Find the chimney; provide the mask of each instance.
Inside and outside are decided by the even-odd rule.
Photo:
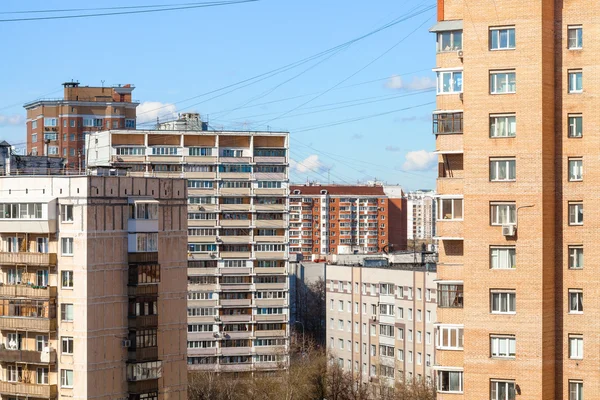
[[[438,21],[443,21],[444,19],[444,0],[438,0],[437,3],[437,17]]]

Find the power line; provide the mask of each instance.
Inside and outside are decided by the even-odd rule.
[[[23,14],[32,13],[30,14],[39,13],[53,13],[66,12],[89,11],[109,10],[128,9],[133,9],[156,8],[169,7],[194,5],[200,3],[180,3],[178,4],[162,4],[152,5],[130,6],[101,7],[91,8],[84,8],[62,9],[35,10],[8,11],[1,11],[0,15],[5,14]]]
[[[148,9],[129,11],[121,11],[100,13],[52,16],[34,17],[5,19],[1,19],[0,23],[13,22],[19,22],[43,20],[68,19],[95,17],[100,17],[120,15],[126,15],[170,11],[192,9],[210,7],[231,5],[261,1],[259,0],[233,0],[229,1],[210,2],[200,3],[195,3],[195,5],[162,8],[156,9]]]

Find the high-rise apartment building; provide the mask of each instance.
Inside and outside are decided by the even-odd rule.
[[[406,253],[392,256],[395,262],[391,266],[385,258],[363,258],[361,266],[326,264],[326,324],[327,351],[345,371],[359,374],[363,381],[378,381],[391,387],[395,382],[432,381],[434,374],[434,328],[436,320],[436,275],[434,263],[425,264],[421,262],[429,257],[422,254]]]
[[[135,131],[113,130],[88,135],[88,166],[127,169],[130,176],[178,176],[187,178],[188,186],[188,366],[190,370],[231,371],[254,371],[279,369],[287,366],[289,343],[288,222],[288,132],[227,132],[205,131]]]
[[[110,129],[136,129],[136,108],[139,103],[132,100],[133,86],[128,84],[122,86],[104,87],[96,87],[82,86],[77,82],[65,82],[64,87],[64,95],[62,99],[40,99],[24,104],[27,113],[27,153],[33,155],[42,155],[62,157],[66,158],[68,168],[75,170],[83,170],[85,165],[85,136],[92,132]]]
[[[412,191],[407,193],[407,237],[410,246],[414,240],[414,243],[431,243],[435,234],[436,210],[435,191],[422,190]]]
[[[0,395],[2,399],[128,399],[133,400],[186,399],[186,269],[187,255],[185,245],[187,225],[185,180],[106,177],[29,176],[25,177],[8,176],[0,178],[0,366]]]
[[[437,107],[433,120],[440,166],[438,184],[440,215],[437,228],[440,241],[438,316],[438,388],[441,399],[563,399],[576,400],[598,398],[599,343],[595,321],[598,313],[596,261],[599,257],[595,216],[598,208],[595,196],[598,138],[593,129],[598,114],[593,105],[597,90],[595,70],[600,47],[593,39],[598,30],[596,17],[600,11],[599,3],[575,0],[559,1],[480,1],[438,0],[437,47]],[[584,207],[589,218],[583,219]]]
[[[379,185],[295,185],[290,187],[290,251],[303,254],[305,258],[319,259],[329,254],[376,253],[384,251],[402,250],[406,248],[406,204],[401,187],[386,187]]]

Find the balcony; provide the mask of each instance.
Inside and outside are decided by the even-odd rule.
[[[255,299],[255,306],[258,307],[286,307],[287,305],[287,299],[283,298],[278,298],[280,299]]]
[[[221,188],[220,191],[219,191],[221,195],[226,196],[230,195],[239,196],[250,196],[251,192],[251,188]]]
[[[221,349],[221,353],[223,356],[238,355],[250,355],[251,353],[251,348],[249,347],[222,347]]]
[[[463,135],[439,135],[436,140],[436,148],[438,153],[445,154],[449,154],[463,152]]]
[[[254,236],[254,241],[257,243],[281,243],[285,242],[285,236]]]
[[[286,335],[286,331],[284,330],[260,330],[262,331],[258,331],[254,332],[254,336],[258,338],[271,337],[285,337]],[[279,350],[279,348],[276,349]]]
[[[453,113],[433,113],[433,133],[437,135],[452,134],[463,134],[463,112],[455,112]]]
[[[286,268],[284,267],[255,267],[254,270],[255,274],[260,275],[281,275],[286,274]]]
[[[19,382],[8,382],[2,381],[0,384],[0,393],[4,396],[10,396],[14,397],[18,396],[40,398],[56,398],[57,394],[57,385],[42,385]]]
[[[185,156],[185,161],[186,163],[199,164],[215,164],[217,160],[217,156]]]
[[[254,207],[256,211],[279,211],[283,212],[286,211],[285,206],[286,208],[285,204],[254,204]]]
[[[128,349],[128,359],[136,362],[151,361],[158,360],[158,347],[145,347],[147,348]]]
[[[141,252],[139,253],[128,253],[128,263],[158,263],[158,252]]]
[[[250,339],[252,332],[250,331],[224,331],[220,333],[222,334],[224,338],[229,339]]]
[[[236,157],[220,156],[218,161],[221,163],[242,163],[247,164],[251,162],[251,157]]]
[[[271,172],[258,172],[254,174],[254,178],[257,180],[266,180],[283,181],[287,179],[287,177],[285,173],[281,172],[269,173]]]
[[[235,267],[237,268],[220,268],[219,272],[223,275],[246,275],[251,274],[252,270],[251,268],[239,267]]]
[[[252,284],[250,283],[234,284],[221,283],[219,288],[223,291],[248,291],[252,290]]]
[[[251,371],[252,369],[252,363],[248,362],[249,363],[231,364],[221,364],[218,369],[222,372],[232,372]]]
[[[189,179],[208,179],[213,180],[211,179],[216,179],[216,172],[185,172],[185,177]]]
[[[254,162],[256,163],[277,164],[286,164],[286,157],[268,156],[255,156],[254,158]]]
[[[272,315],[255,315],[255,320],[258,322],[270,322],[274,321],[281,322],[285,322],[289,319],[288,318],[287,314],[276,314]]]
[[[158,296],[158,284],[145,284],[147,285],[127,286],[128,296],[154,296],[154,297]]]
[[[220,318],[222,322],[250,322],[252,319],[252,315],[246,314],[242,314],[244,315],[221,315]]]
[[[285,229],[287,225],[285,220],[263,220],[257,219],[253,222],[257,229],[258,228],[274,228]]]
[[[22,363],[43,364],[56,363],[56,353],[55,349],[50,348],[49,353],[44,353],[36,351],[28,350],[8,350],[3,345],[0,349],[0,362],[9,363]]]
[[[256,290],[285,290],[287,289],[287,285],[284,281],[280,283],[256,283],[255,286]]]
[[[221,258],[242,259],[246,259],[250,258],[251,254],[251,252],[230,251],[221,251],[222,252],[220,254]]]
[[[20,317],[2,316],[0,319],[0,330],[19,330],[28,331],[47,332],[56,331],[57,321],[56,323],[56,318],[21,317]]]
[[[2,285],[0,288],[0,297],[17,297],[34,298],[38,298],[47,299],[56,298],[57,292],[57,288],[53,286],[51,287],[39,288],[35,288],[31,286],[25,285]]]
[[[249,244],[251,241],[252,237],[250,236],[220,236],[221,242],[225,244]]]
[[[217,221],[215,220],[208,220],[192,219],[188,219],[188,227],[216,227],[217,225]]]
[[[250,307],[253,300],[249,299],[221,299],[220,302],[221,306],[226,307],[233,307],[231,306],[240,307],[238,306]]]
[[[218,348],[215,347],[211,348],[193,348],[187,349],[187,356],[189,357],[202,356],[215,356],[217,353],[217,349]],[[214,338],[211,334],[211,338],[214,339]]]
[[[231,179],[248,180],[252,177],[250,172],[220,172],[220,178],[225,179]]]
[[[436,220],[436,236],[443,238],[451,238],[460,239],[464,237],[463,228],[463,220]]]
[[[255,258],[258,260],[283,260],[287,258],[287,257],[285,252],[262,252],[256,251],[255,254]]]
[[[287,194],[288,189],[286,188],[256,188],[254,191],[255,195],[274,196],[287,196],[288,192]]]
[[[151,392],[158,391],[158,379],[150,379],[152,380],[135,381],[131,381],[127,382],[128,390],[129,394],[142,394]]]
[[[252,205],[248,204],[220,204],[219,207],[221,211],[249,211]]]
[[[15,265],[42,266],[57,266],[57,253],[44,253],[22,252],[12,253],[14,252],[0,252],[0,265]]]
[[[158,326],[158,315],[148,315],[144,316],[128,316],[128,327],[131,329],[155,328]]]
[[[219,223],[221,227],[232,227],[249,228],[251,224],[251,220],[247,220],[227,219],[221,219]]]

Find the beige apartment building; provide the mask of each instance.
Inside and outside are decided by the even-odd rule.
[[[260,132],[170,131],[165,124],[160,131],[133,131],[115,130],[96,133],[89,136],[88,166],[100,173],[103,167],[114,168],[110,173],[120,173],[126,169],[129,176],[174,176],[187,178],[188,270],[188,367],[190,371],[204,370],[226,372],[243,372],[275,370],[287,367],[289,342],[288,225],[288,134],[284,132]]]
[[[596,192],[599,137],[593,130],[600,118],[594,107],[600,45],[593,40],[600,28],[596,22],[600,3],[576,0],[556,1],[486,1],[438,0],[438,23],[431,30],[437,34],[437,109],[433,117],[439,163],[437,236],[440,241],[438,273],[438,324],[437,380],[440,399],[563,399],[576,400],[600,398],[600,341],[596,319],[600,309],[595,261],[599,259]],[[583,220],[584,204],[588,217]]]
[[[390,386],[395,382],[430,381],[434,376],[436,304],[435,264],[421,264],[421,254],[403,254],[395,264],[389,264],[386,258],[364,258],[359,265],[326,264],[326,292],[327,351],[345,371],[359,374],[362,380],[380,383]]]
[[[185,354],[186,250],[186,185],[184,179],[154,179],[110,177],[26,176],[7,176],[0,179],[0,399],[76,399],[185,400],[187,383]]]

